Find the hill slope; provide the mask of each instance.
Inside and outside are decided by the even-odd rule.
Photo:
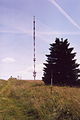
[[[4,81],[0,80],[0,120],[80,120],[80,88],[61,87],[53,86],[53,90],[51,95],[51,90],[50,86],[45,86],[42,81],[27,81],[21,80],[11,79],[7,81]]]

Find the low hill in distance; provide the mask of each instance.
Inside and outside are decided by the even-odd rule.
[[[43,81],[35,80],[36,81],[30,80],[31,81],[25,80],[9,79],[8,81],[2,80],[0,80],[0,120],[80,120],[80,88],[72,87],[65,87],[53,86],[52,89],[52,94],[51,91],[51,86],[48,86],[44,85]]]

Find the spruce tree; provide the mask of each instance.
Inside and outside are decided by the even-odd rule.
[[[63,40],[62,38],[61,40],[58,38],[56,38],[55,43],[50,44],[51,47],[49,48],[50,52],[50,54],[45,56],[47,57],[46,63],[44,63],[45,66],[43,72],[44,70],[43,78],[43,82],[44,80],[45,84],[51,84],[51,78],[52,80],[52,84],[55,85],[53,84],[64,85],[74,85],[78,79],[80,71],[78,67],[79,67],[79,64],[76,63],[76,59],[74,59],[74,58],[76,54],[77,53],[74,53],[72,52],[74,48],[69,48],[70,42],[69,44],[67,39]]]

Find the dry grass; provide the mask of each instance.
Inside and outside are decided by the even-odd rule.
[[[29,80],[31,81],[26,80],[22,80],[10,79],[7,81],[0,81],[1,85],[0,83],[0,120],[37,120],[80,120],[80,88],[69,87],[65,87],[53,86],[52,89],[52,95],[51,92],[51,86],[45,86],[43,82],[44,81],[35,80],[37,81]]]

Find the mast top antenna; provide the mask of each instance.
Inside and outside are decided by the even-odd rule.
[[[36,77],[35,64],[36,60],[35,53],[35,16],[33,16],[33,40],[34,52],[34,56],[33,60],[34,64],[34,69],[33,73],[34,81]]]

